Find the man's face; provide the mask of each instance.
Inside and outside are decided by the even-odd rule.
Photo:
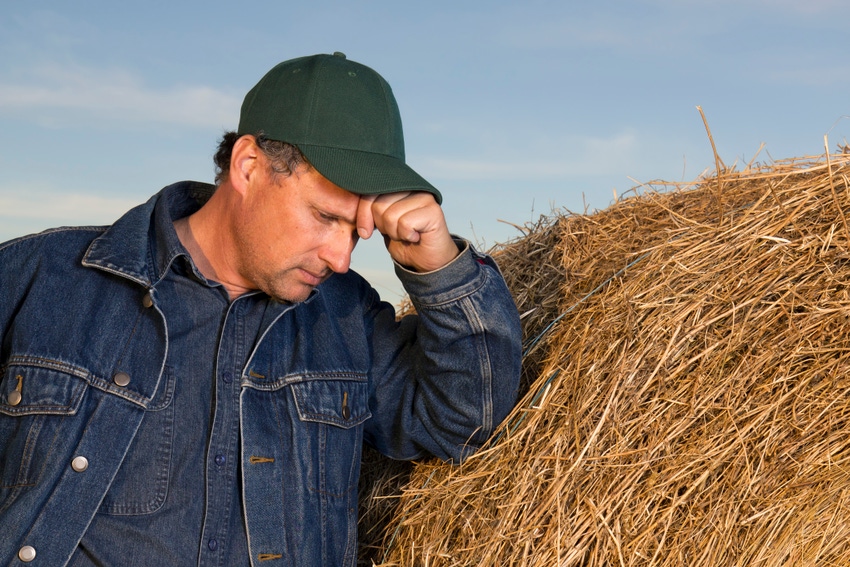
[[[310,166],[301,166],[289,176],[281,175],[274,177],[269,173],[265,161],[261,159],[259,174],[253,177],[234,226],[234,235],[239,256],[237,268],[243,277],[256,288],[279,300],[297,302],[305,300],[313,288],[326,279],[334,272],[343,273],[349,269],[351,254],[358,239],[356,228],[356,216],[360,197],[332,183]]]

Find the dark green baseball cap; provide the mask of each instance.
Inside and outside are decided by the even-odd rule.
[[[366,66],[347,59],[344,54],[337,52],[331,55],[321,54],[289,60],[276,65],[250,90],[243,101],[237,134],[241,135],[263,133],[266,137],[295,145],[318,172],[335,184],[353,193],[366,195],[408,191],[427,191],[434,195],[438,203],[443,202],[440,192],[405,163],[404,143],[400,113],[390,86],[378,73]]]

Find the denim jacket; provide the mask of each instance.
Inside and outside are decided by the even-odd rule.
[[[418,314],[397,320],[393,309],[356,273],[336,274],[317,288],[306,302],[279,307],[274,321],[258,339],[241,376],[240,420],[243,507],[252,565],[343,566],[356,564],[357,492],[362,442],[367,442],[394,459],[412,459],[430,455],[457,462],[485,441],[515,402],[520,366],[519,321],[515,305],[494,262],[467,245],[457,259],[443,269],[423,275],[395,268]],[[61,228],[0,244],[0,565],[65,566],[106,495],[146,414],[168,403],[169,376],[164,367],[169,346],[168,323],[158,306],[157,285],[163,276],[164,262],[150,253],[151,216],[161,192],[108,227]],[[210,193],[211,186],[184,181],[164,190]]]

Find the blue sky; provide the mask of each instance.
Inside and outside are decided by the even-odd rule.
[[[222,132],[236,127],[242,96],[267,70],[280,61],[302,55],[340,51],[380,72],[393,86],[404,120],[408,162],[443,191],[449,228],[486,247],[521,236],[515,228],[557,208],[580,212],[602,209],[635,186],[655,179],[691,181],[714,166],[713,154],[697,106],[703,107],[721,158],[728,164],[749,162],[764,143],[758,161],[824,153],[824,135],[833,149],[850,135],[850,61],[847,57],[849,2],[822,0],[679,0],[584,2],[561,1],[341,2],[190,2],[152,0],[144,3],[32,1],[3,3],[0,31],[0,241],[56,225],[107,224],[172,181],[184,179],[213,180],[212,154]],[[389,301],[396,302],[401,294],[378,238],[359,244],[352,266],[369,278]]]

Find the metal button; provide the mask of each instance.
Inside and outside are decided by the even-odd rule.
[[[153,306],[153,300],[152,295],[153,291],[149,290],[144,296],[142,300],[142,303],[145,308],[149,308]]]
[[[88,460],[83,456],[77,456],[72,460],[71,465],[72,469],[77,472],[84,472],[88,467]]]
[[[16,377],[17,384],[15,390],[11,392],[7,397],[7,402],[12,406],[17,406],[22,400],[22,392],[23,382],[24,376],[19,374]]]
[[[113,380],[116,385],[123,387],[127,386],[130,382],[130,375],[124,372],[119,372],[114,375]]]
[[[222,454],[219,454],[215,456],[215,463],[219,466],[223,466],[226,462],[226,456]]]
[[[18,555],[19,559],[24,562],[30,562],[34,560],[36,556],[36,550],[31,546],[27,545],[19,549]]]

